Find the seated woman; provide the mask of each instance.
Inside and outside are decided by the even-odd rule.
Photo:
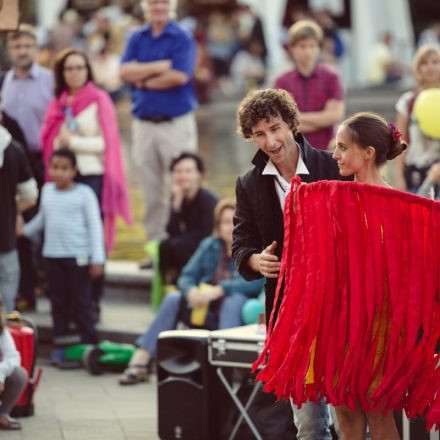
[[[21,424],[16,420],[10,417],[10,413],[15,403],[21,394],[26,385],[28,376],[26,370],[20,366],[20,355],[16,348],[13,338],[7,329],[4,325],[3,312],[3,300],[0,294],[0,297],[0,365],[0,430],[21,430]]]
[[[166,231],[168,236],[159,243],[159,257],[160,271],[167,282],[174,284],[184,266],[193,254],[202,239],[211,234],[214,222],[213,216],[214,208],[218,200],[216,196],[200,185],[204,172],[204,164],[199,156],[190,152],[182,152],[171,161],[170,168],[172,179],[172,188],[171,209]]]
[[[231,255],[233,223],[233,217],[235,210],[235,201],[225,197],[217,204],[214,214],[215,225],[213,235],[203,240],[190,260],[183,269],[177,283],[179,291],[169,294],[165,297],[153,322],[144,334],[139,337],[137,341],[138,349],[131,358],[128,368],[119,378],[119,383],[123,385],[134,384],[148,379],[148,363],[156,354],[157,339],[160,332],[167,330],[174,329],[180,316],[179,312],[183,309],[184,315],[189,309],[209,305],[208,319],[204,325],[211,329],[217,328],[223,329],[242,325],[241,311],[244,304],[249,297],[256,297],[261,291],[264,279],[247,282],[237,272]],[[203,289],[199,289],[202,283],[206,283]]]

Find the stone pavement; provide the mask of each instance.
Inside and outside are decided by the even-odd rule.
[[[34,416],[20,419],[23,426],[22,432],[13,432],[1,431],[0,439],[11,440],[150,440],[157,439],[157,413],[156,382],[154,378],[151,382],[126,387],[118,386],[116,374],[106,373],[100,376],[92,376],[84,370],[59,370],[49,365],[47,360],[43,359],[38,363],[43,369],[43,375],[42,380],[35,396],[36,403]]]

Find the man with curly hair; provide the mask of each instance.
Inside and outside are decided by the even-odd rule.
[[[237,208],[234,220],[234,231],[233,254],[238,270],[245,279],[252,280],[265,277],[266,307],[266,320],[275,306],[275,313],[281,302],[281,293],[278,303],[274,305],[274,299],[280,267],[284,236],[283,213],[285,198],[290,188],[290,182],[297,175],[305,182],[341,179],[336,162],[331,158],[331,153],[313,148],[298,130],[300,116],[297,105],[289,93],[283,90],[267,89],[250,92],[240,103],[237,114],[238,132],[245,139],[254,141],[259,149],[252,161],[254,167],[248,172],[238,178],[236,185]],[[294,420],[298,430],[298,440],[331,440],[328,412],[323,401],[321,404],[307,403],[300,409],[293,405]]]

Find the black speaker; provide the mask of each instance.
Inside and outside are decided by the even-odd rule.
[[[214,367],[208,363],[208,344],[209,330],[176,330],[161,333],[158,340],[157,359],[158,394],[158,424],[159,436],[162,440],[181,439],[195,440],[200,439],[219,439],[220,429],[225,419],[225,407],[230,405],[230,398],[217,375]]]

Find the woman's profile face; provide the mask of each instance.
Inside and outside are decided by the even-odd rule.
[[[336,136],[336,147],[332,156],[338,163],[339,171],[341,176],[350,176],[357,173],[367,166],[367,150],[364,149],[352,140],[349,130],[345,125],[341,125],[338,130]]]
[[[88,71],[86,61],[82,55],[78,54],[70,54],[65,60],[63,68],[63,73],[65,82],[68,88],[71,92],[75,92],[82,88],[86,84],[88,76]]]
[[[233,239],[233,229],[234,227],[233,222],[233,218],[235,210],[231,208],[225,208],[221,213],[220,218],[219,225],[218,229],[220,238],[227,243],[232,243]]]
[[[436,83],[440,83],[440,56],[435,53],[429,53],[420,63],[418,68],[418,72],[420,76],[421,83],[425,83],[429,84]]]

